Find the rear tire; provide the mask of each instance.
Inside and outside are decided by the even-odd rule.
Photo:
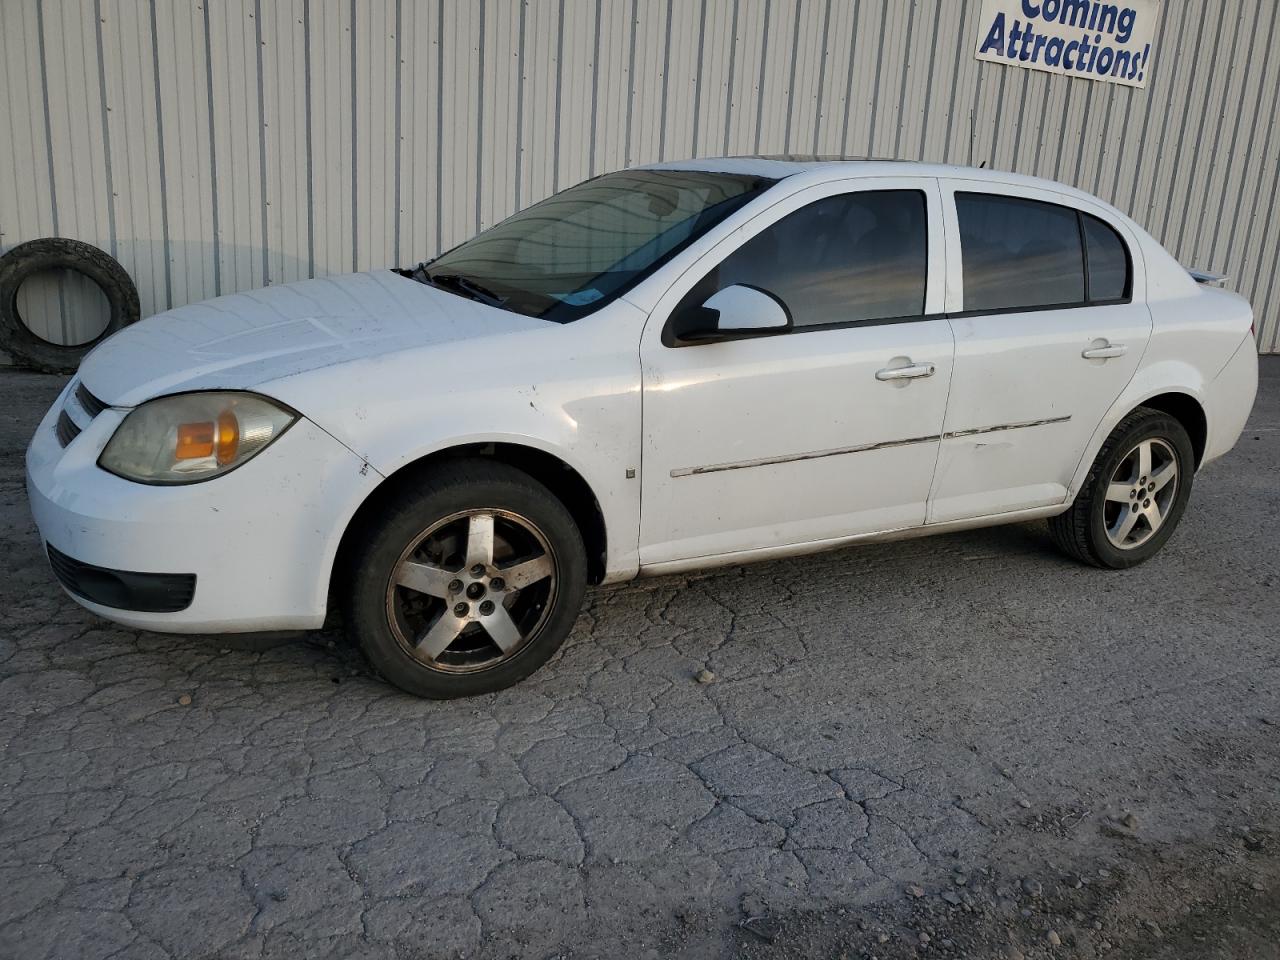
[[[508,687],[533,673],[557,651],[577,618],[587,582],[586,554],[580,534],[568,510],[548,489],[519,470],[498,462],[463,460],[437,465],[406,483],[356,535],[347,582],[342,589],[346,629],[379,674],[403,690],[427,698],[444,699],[488,693]]]
[[[1158,552],[1172,535],[1189,501],[1195,468],[1195,455],[1188,433],[1179,421],[1156,409],[1139,407],[1122,420],[1103,444],[1073,505],[1064,513],[1049,519],[1049,529],[1058,548],[1081,562],[1110,569],[1124,569],[1140,564]]]

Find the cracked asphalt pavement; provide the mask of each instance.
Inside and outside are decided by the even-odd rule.
[[[970,956],[1278,956],[1280,908],[1280,359],[1264,359],[1260,399],[1237,449],[1199,474],[1188,514],[1167,549],[1149,564],[1120,574],[1082,567],[1054,553],[1044,526],[1032,523],[595,590],[563,651],[527,683],[496,695],[445,703],[417,701],[371,678],[337,632],[285,638],[171,637],[119,628],[85,613],[56,588],[28,516],[22,464],[26,441],[63,379],[0,371],[0,602],[0,957],[36,958]]]

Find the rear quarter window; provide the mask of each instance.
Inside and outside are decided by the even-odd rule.
[[[1116,231],[1103,221],[1091,215],[1081,214],[1086,243],[1088,292],[1090,302],[1122,301],[1130,298],[1132,283],[1130,256],[1126,245]]]

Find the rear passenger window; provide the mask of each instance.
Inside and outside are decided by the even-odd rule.
[[[922,191],[861,191],[829,197],[810,203],[767,228],[733,252],[692,290],[677,309],[703,301],[722,288],[735,284],[747,284],[775,294],[790,310],[795,328],[922,316],[924,308],[927,272],[927,209]]]
[[[1077,212],[1071,209],[1034,200],[983,194],[957,193],[955,197],[961,237],[965,311],[997,311],[1083,303],[1086,299],[1085,267]]]
[[[1084,232],[1086,240],[1089,296],[1089,301],[1113,301],[1127,299],[1130,295],[1130,268],[1127,247],[1113,228],[1099,219],[1083,213]]]

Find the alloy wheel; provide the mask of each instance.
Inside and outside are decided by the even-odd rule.
[[[1109,542],[1118,549],[1131,550],[1144,544],[1161,529],[1177,495],[1178,481],[1178,462],[1173,447],[1161,438],[1148,438],[1140,442],[1120,461],[1107,487],[1104,505],[1104,524]]]
[[[407,654],[438,671],[461,673],[488,669],[517,655],[538,634],[552,608],[557,586],[557,559],[548,539],[531,520],[507,510],[481,509],[459,512],[436,522],[412,540],[395,565],[387,586],[386,604],[387,618],[399,645]]]

